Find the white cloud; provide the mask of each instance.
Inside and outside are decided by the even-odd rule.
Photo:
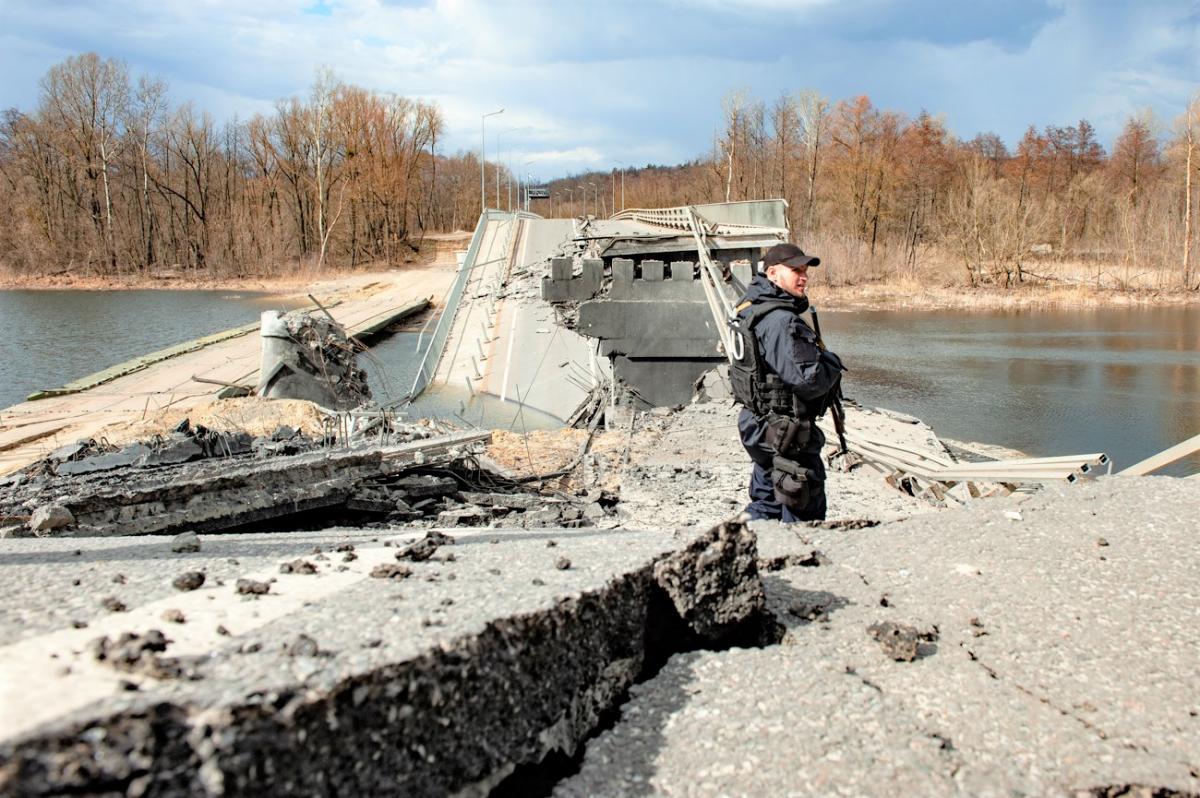
[[[944,113],[956,132],[964,136],[991,129],[1013,141],[1027,125],[1068,124],[1087,116],[1109,140],[1129,112],[1148,105],[1167,118],[1178,113],[1197,74],[1197,22],[1170,3],[1142,2],[1128,9],[1070,0],[1048,10],[1036,0],[1015,1],[1000,19],[969,19],[962,29],[944,26],[933,36],[938,0],[920,2],[925,22],[914,22],[912,5],[873,0],[857,11],[823,0],[674,0],[592,3],[543,0],[435,0],[399,3],[380,0],[265,0],[252,4],[223,0],[205,2],[117,0],[101,5],[5,0],[0,7],[1,106],[36,104],[38,76],[68,54],[92,50],[127,60],[134,70],[163,74],[177,99],[190,99],[219,118],[268,110],[279,97],[306,94],[317,66],[329,65],[342,79],[371,89],[437,101],[447,120],[446,150],[478,148],[480,114],[504,106],[505,115],[488,119],[489,151],[501,129],[500,153],[539,158],[539,177],[607,165],[680,162],[707,151],[720,116],[720,98],[729,88],[745,85],[768,103],[783,92],[812,87],[835,99],[866,93],[881,107]],[[947,5],[953,19],[1001,12]]]

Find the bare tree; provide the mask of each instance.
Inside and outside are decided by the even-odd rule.
[[[335,179],[333,173],[334,165],[340,154],[331,136],[333,108],[341,84],[329,68],[323,67],[318,69],[316,77],[310,96],[310,102],[306,115],[309,150],[315,182],[315,197],[317,234],[319,250],[318,268],[323,267],[332,223],[327,230],[327,210],[330,188]]]
[[[150,178],[149,174],[151,135],[166,109],[166,84],[160,80],[144,76],[139,81],[126,126],[137,146],[140,190],[138,194],[138,214],[141,237],[140,255],[142,270],[149,269],[155,261],[154,243],[155,231],[155,216],[150,197]]]
[[[817,226],[816,207],[816,188],[822,146],[826,137],[829,117],[829,102],[818,93],[812,90],[804,90],[797,97],[797,111],[800,127],[800,137],[805,154],[807,186],[804,233],[810,236]]]
[[[1182,269],[1182,282],[1185,287],[1191,286],[1191,255],[1192,245],[1193,191],[1192,183],[1194,167],[1195,125],[1200,114],[1200,91],[1192,96],[1186,109],[1182,123],[1183,132],[1182,136],[1185,150],[1184,167],[1185,174],[1184,183],[1185,200]],[[1200,283],[1196,283],[1195,290],[1200,290]]]
[[[94,52],[68,58],[50,69],[42,82],[42,106],[57,122],[71,148],[71,153],[86,176],[92,197],[91,206],[94,223],[105,250],[105,264],[115,272],[117,268],[115,242],[113,235],[113,209],[109,169],[120,151],[123,123],[127,116],[129,85],[127,69],[122,62],[110,59],[103,60]],[[95,193],[99,181],[102,198]]]

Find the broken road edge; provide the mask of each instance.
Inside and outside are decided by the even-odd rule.
[[[438,644],[416,657],[351,673],[325,691],[299,684],[266,693],[249,691],[224,704],[197,707],[149,696],[106,707],[105,703],[0,745],[0,794],[21,795],[110,792],[192,795],[245,794],[485,794],[520,766],[535,766],[554,750],[572,755],[636,683],[652,676],[672,654],[686,650],[779,643],[783,627],[767,612],[754,533],[738,522],[726,522],[682,540],[679,546],[611,579],[602,587],[559,599],[546,608],[489,621],[480,631]]]

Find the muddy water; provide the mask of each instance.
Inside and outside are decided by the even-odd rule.
[[[885,406],[922,418],[947,437],[1001,444],[1039,456],[1105,451],[1113,457],[1119,469],[1200,432],[1200,308],[1131,308],[1107,310],[1038,311],[1021,313],[932,311],[825,312],[820,315],[826,339],[852,370],[846,379],[846,393],[864,403]],[[1200,457],[1194,457],[1162,473],[1182,474],[1200,471]]]
[[[222,291],[171,291],[149,290],[100,292],[68,290],[30,291],[0,291],[0,410],[17,403],[35,390],[60,386],[64,383],[155,350],[256,321],[262,310],[281,305],[277,299],[263,294]]]

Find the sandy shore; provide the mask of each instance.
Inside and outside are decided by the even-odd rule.
[[[469,232],[458,232],[425,236],[426,244],[416,256],[398,266],[390,266],[384,262],[365,263],[357,269],[341,268],[318,269],[294,265],[279,268],[276,273],[234,276],[218,275],[198,275],[182,270],[159,271],[147,274],[135,273],[108,275],[62,271],[49,274],[18,274],[0,269],[0,290],[78,290],[101,291],[136,290],[220,290],[282,294],[301,294],[324,283],[336,281],[340,284],[356,281],[366,282],[412,269],[430,269],[437,263],[454,264],[453,252],[467,247],[471,236]]]
[[[878,284],[847,286],[826,286],[817,284],[809,291],[815,302],[831,309],[858,310],[935,310],[946,309],[983,311],[1146,306],[1180,306],[1200,303],[1200,292],[1193,291],[1117,290],[1097,290],[1092,288],[1033,285],[1007,289],[992,287],[926,287],[907,285]]]
[[[924,287],[905,282],[844,286],[828,286],[817,283],[812,287],[811,296],[824,308],[850,310],[933,310],[948,309],[981,311],[1146,306],[1180,306],[1200,303],[1200,292],[1191,291],[1119,290],[1097,290],[1093,288],[1031,285],[1008,289],[994,287],[938,286]],[[165,273],[148,276],[128,275],[119,277],[69,274],[42,276],[0,274],[0,290],[76,290],[99,291],[141,290],[214,290],[263,293],[285,296],[309,293],[326,283],[376,279],[412,268],[429,268],[415,263],[391,270],[378,265],[361,271],[327,270],[237,277],[195,278],[182,273]]]

